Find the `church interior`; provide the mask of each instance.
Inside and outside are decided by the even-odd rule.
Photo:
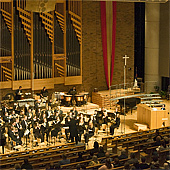
[[[88,0],[0,0],[0,7],[0,169],[80,169],[128,169],[170,169],[170,1],[166,0],[112,0],[106,1]]]

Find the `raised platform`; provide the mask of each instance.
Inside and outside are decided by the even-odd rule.
[[[87,102],[87,104],[85,105],[80,106],[82,107],[77,107],[76,105],[76,110],[79,112],[84,111],[82,112],[86,112],[92,110],[99,109],[99,105],[93,103]],[[61,106],[61,111],[62,109],[63,113],[66,113],[73,109],[73,106],[69,107],[67,107]]]
[[[140,93],[140,88],[135,88],[133,89],[130,88],[126,89],[116,89],[109,91],[111,90],[100,91],[96,92],[92,92],[92,102],[95,104],[99,105],[99,107],[111,108],[113,109],[115,108],[115,104],[118,102],[114,101],[110,101],[111,97],[112,99],[115,98],[129,95],[133,95],[136,92]]]

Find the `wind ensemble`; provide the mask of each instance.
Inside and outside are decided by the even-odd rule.
[[[93,114],[89,115],[83,112],[78,112],[75,105],[68,113],[64,114],[60,106],[62,102],[67,102],[67,106],[69,101],[71,105],[76,99],[76,95],[77,93],[75,89],[70,90],[73,96],[72,98],[67,101],[63,101],[61,96],[58,97],[59,101],[56,106],[56,100],[47,100],[44,102],[44,98],[47,97],[47,91],[44,87],[41,93],[41,99],[36,101],[34,107],[31,106],[27,103],[19,109],[17,101],[16,103],[10,111],[6,103],[2,108],[2,112],[0,126],[1,132],[0,130],[1,135],[4,134],[8,134],[4,136],[6,136],[11,143],[12,147],[14,142],[18,145],[25,145],[27,148],[27,144],[32,138],[32,142],[36,140],[34,146],[38,146],[38,139],[42,143],[46,141],[47,145],[54,143],[58,140],[60,141],[63,132],[65,133],[65,137],[66,141],[76,142],[76,144],[81,141],[83,134],[86,142],[88,144],[88,139],[93,136],[96,131],[96,128],[99,129],[102,127],[104,131],[109,121],[111,123],[110,130],[112,135],[114,134],[113,129],[117,127],[120,122],[120,118],[116,117],[110,119],[107,113],[103,108],[99,111],[95,110]],[[43,102],[45,103],[45,107],[40,107]],[[78,104],[79,106],[81,103],[81,99]]]

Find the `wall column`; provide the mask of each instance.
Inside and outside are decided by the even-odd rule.
[[[158,84],[159,80],[159,31],[160,13],[160,4],[158,3],[146,3],[145,6],[145,91],[148,93],[152,91],[154,91],[154,86],[156,85],[160,85]]]

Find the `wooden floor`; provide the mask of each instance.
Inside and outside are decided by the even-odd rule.
[[[133,126],[133,124],[137,122],[137,110],[133,110],[132,115],[131,112],[129,112],[125,115],[127,116],[121,115],[120,117],[121,121],[119,129],[116,129],[114,135],[117,135],[127,133],[136,132],[136,131]],[[98,141],[100,143],[102,139],[102,137],[109,135],[109,132],[108,135],[106,130],[105,132],[101,130],[102,131],[100,131],[92,137],[90,138],[88,143],[87,148],[92,148],[93,146],[94,141]],[[47,142],[41,143],[40,142],[38,147],[34,147],[34,143],[31,142],[32,141],[32,137],[30,137],[30,141],[28,139],[28,144],[27,148],[23,146],[19,147],[20,152],[21,151],[26,150],[46,147],[48,143]],[[90,103],[86,106],[77,108],[79,111],[83,110],[87,112],[88,113],[92,112],[96,109],[98,109],[98,106]],[[63,135],[62,134],[61,142],[57,141],[59,140],[57,139],[54,144],[54,140],[52,140],[49,144],[50,146],[62,143],[64,144],[67,143],[65,139],[65,135]],[[166,105],[166,109],[170,111],[170,100],[164,100],[164,102]],[[17,152],[14,150],[10,150],[9,147],[11,146],[7,146],[6,148],[5,146],[5,153]],[[69,108],[64,107],[61,109],[65,111],[63,112],[67,112]],[[82,141],[77,145],[81,145],[83,142],[84,144],[84,136],[82,136]],[[0,148],[0,153],[2,153],[1,146]],[[169,115],[168,119],[170,120],[170,114]],[[169,122],[168,120],[169,124],[168,126],[170,126],[170,121]],[[23,139],[23,143],[24,141],[26,139]],[[64,130],[63,129],[63,134],[64,134]]]

